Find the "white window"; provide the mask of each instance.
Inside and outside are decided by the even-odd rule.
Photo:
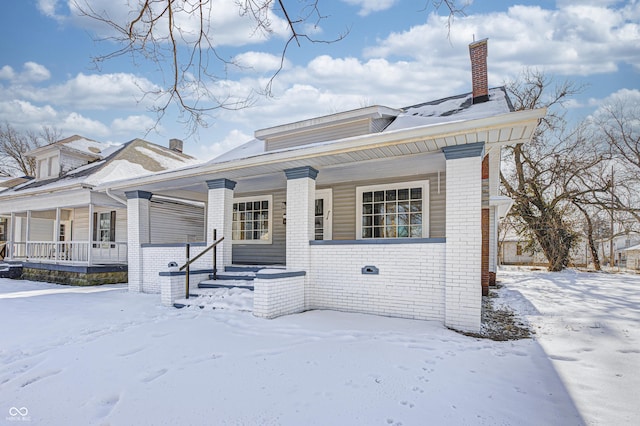
[[[367,186],[356,188],[357,239],[390,238],[427,238],[429,234],[429,181],[414,181],[394,184]]]
[[[257,197],[235,198],[233,205],[232,232],[232,238],[234,242],[245,244],[272,244],[272,195]]]

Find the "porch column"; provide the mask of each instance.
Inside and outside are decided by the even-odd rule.
[[[498,224],[499,220],[497,207],[493,205],[490,209],[489,233],[490,237],[489,258],[489,285],[495,286],[498,261]],[[489,157],[489,197],[497,196],[499,193],[499,175],[501,160],[501,151],[499,147],[496,147],[491,150]]]
[[[25,254],[27,258],[29,258],[31,253],[30,252],[30,234],[31,214],[31,210],[27,210],[26,220],[25,241]]]
[[[94,205],[91,203],[89,203],[88,210],[89,217],[88,240],[89,244],[87,250],[87,261],[88,265],[92,265],[92,256],[93,242],[94,238],[93,231],[94,227],[97,226],[94,222]]]
[[[150,200],[152,196],[151,192],[141,191],[129,191],[124,193],[127,199],[127,216],[128,236],[127,240],[128,260],[128,275],[129,291],[134,292],[143,292],[143,276],[144,272],[142,259],[142,249],[141,245],[150,242]]]
[[[61,245],[58,244],[60,239],[60,217],[61,211],[60,207],[56,207],[56,217],[54,227],[53,243],[54,253],[54,259],[58,261],[60,252]]]
[[[311,264],[311,257],[309,241],[314,239],[314,226],[316,179],[318,171],[311,167],[306,166],[284,170],[287,178],[286,225],[286,265],[288,269],[299,269],[307,272],[307,280]]]
[[[484,142],[453,146],[442,148],[446,161],[446,236],[445,325],[457,329],[467,331],[480,331],[481,322],[482,289],[481,284],[482,232],[481,226],[482,208],[482,159],[484,155]]]
[[[228,179],[221,178],[213,180],[206,181],[208,188],[207,217],[206,237],[207,245],[213,244],[213,231],[216,230],[218,240],[224,236],[224,240],[217,246],[217,268],[224,270],[224,267],[232,264],[232,235],[233,201],[236,182]]]
[[[14,251],[15,229],[15,212],[11,212],[10,223],[8,227],[8,242],[6,253],[9,255],[7,256],[10,260],[14,258]]]

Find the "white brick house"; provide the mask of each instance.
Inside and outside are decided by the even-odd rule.
[[[514,111],[504,88],[486,89],[486,39],[471,45],[473,92],[401,109],[373,106],[258,130],[254,140],[205,164],[112,183],[96,188],[128,199],[129,286],[132,291],[159,292],[159,265],[184,259],[184,244],[152,244],[154,234],[184,220],[180,210],[157,221],[149,213],[151,200],[158,196],[204,206],[206,244],[213,243],[213,230],[224,239],[218,248],[218,268],[241,264],[286,266],[286,271],[260,271],[255,282],[254,314],[266,318],[311,309],[331,309],[439,321],[456,329],[476,331],[480,328],[481,296],[497,266],[497,221],[509,208],[509,201],[497,195],[501,150],[502,146],[528,142],[546,110]],[[206,255],[193,266],[193,283],[212,270],[212,258]]]

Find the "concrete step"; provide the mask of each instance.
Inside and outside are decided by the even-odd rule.
[[[253,307],[253,293],[247,289],[235,287],[237,288],[194,289],[190,293],[190,297],[176,300],[173,307],[179,308],[192,307],[197,307],[201,309],[226,310],[232,311],[251,312]]]
[[[225,272],[257,272],[262,269],[283,269],[287,268],[283,265],[231,265],[225,267]]]
[[[230,280],[219,280],[206,280],[199,283],[198,286],[199,289],[208,289],[225,288],[229,289],[234,288],[242,288],[247,289],[253,291],[255,287],[251,284],[253,279],[249,280],[244,279]]]
[[[225,272],[223,273],[217,273],[217,280],[227,280],[236,281],[241,280],[252,281],[255,277],[255,272]],[[210,274],[208,278],[213,279],[213,274]]]

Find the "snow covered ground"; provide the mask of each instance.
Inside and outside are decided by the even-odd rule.
[[[498,275],[503,284],[497,304],[509,303],[518,309],[536,332],[535,339],[501,342],[469,337],[448,330],[438,323],[315,310],[272,320],[257,319],[243,309],[171,309],[160,306],[158,295],[128,294],[122,286],[79,288],[24,281],[0,280],[0,424],[75,425],[267,425],[274,424],[297,425],[483,425],[635,425],[640,418],[640,277],[628,275],[503,271]]]

